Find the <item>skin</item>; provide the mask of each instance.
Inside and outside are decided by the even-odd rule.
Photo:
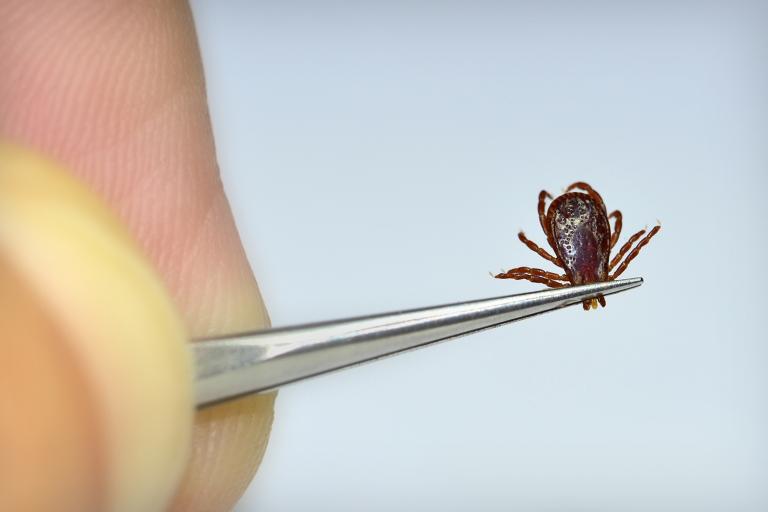
[[[207,106],[202,68],[191,12],[187,3],[175,1],[144,2],[84,0],[58,1],[0,0],[0,139],[34,149],[62,163],[71,174],[92,188],[120,219],[158,275],[181,318],[190,338],[269,326],[268,314],[241,245],[219,177]],[[274,395],[248,397],[198,412],[194,419],[190,452],[180,483],[168,492],[174,496],[170,509],[189,511],[231,510],[256,472],[265,449],[272,420]],[[72,482],[80,489],[67,504],[69,510],[90,510],[100,492],[98,480]],[[99,453],[89,436],[79,436],[78,441],[81,453]],[[125,419],[141,423],[141,417]]]
[[[166,509],[184,468],[189,449],[193,408],[193,372],[183,323],[155,272],[105,205],[72,177],[47,160],[11,145],[0,144],[0,321],[4,357],[0,359],[0,415],[3,419],[0,437],[0,511],[149,511]]]

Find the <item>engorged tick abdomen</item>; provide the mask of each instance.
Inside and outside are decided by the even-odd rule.
[[[583,284],[608,280],[608,261],[610,253],[610,227],[606,211],[587,194],[572,192],[561,195],[553,201],[549,208],[546,220],[553,236],[556,253],[565,266],[565,270],[574,284]]]

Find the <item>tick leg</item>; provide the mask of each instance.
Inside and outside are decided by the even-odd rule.
[[[605,297],[601,294],[600,293],[597,297],[597,299],[601,306],[604,307],[606,306],[606,302]]]
[[[528,274],[549,279],[563,281],[568,281],[569,279],[567,275],[563,274],[558,274],[541,269],[526,267],[517,267],[497,275],[496,278],[506,278],[502,276],[517,274]]]
[[[628,255],[615,272],[610,278],[612,280],[616,279],[620,274],[624,272],[628,265],[639,253],[642,248],[649,243],[650,239],[661,229],[661,225],[657,225],[646,235]]]
[[[567,286],[567,283],[558,282],[561,280],[568,281],[567,275],[559,275],[539,269],[524,267],[519,267],[493,276],[498,279],[506,279],[527,280],[533,282],[544,284],[553,288],[557,288]]]
[[[566,192],[576,189],[580,189],[586,192],[599,205],[601,206],[604,211],[607,211],[605,204],[602,198],[598,192],[593,189],[590,185],[585,182],[576,182],[567,187]]]
[[[547,238],[547,241],[552,248],[555,249],[554,239],[547,225],[546,219],[547,215],[546,208],[545,209],[547,199],[552,199],[552,197],[547,191],[543,190],[539,193],[538,206],[538,213],[541,226]],[[557,265],[562,267],[565,265],[559,264]]]
[[[518,237],[522,243],[523,243],[530,249],[557,266],[564,268],[563,263],[557,257],[553,256],[533,242],[527,238],[522,231],[518,235]]]
[[[643,229],[631,236],[628,241],[624,244],[614,258],[610,262],[608,270],[612,270],[619,262],[622,258],[630,249],[634,242],[640,238],[647,230]]]
[[[532,282],[544,284],[552,288],[558,288],[568,286],[564,283],[561,283],[556,281],[529,274],[518,274],[512,275],[504,274],[500,274],[494,277],[501,279],[527,280]]]
[[[552,197],[546,190],[542,190],[539,194],[538,201],[538,213],[541,227],[547,235],[548,233],[548,229],[545,222],[546,216],[545,208],[547,199],[552,199]]]
[[[611,237],[610,246],[611,250],[615,246],[618,241],[622,228],[622,214],[619,210],[615,210],[607,217],[610,219],[615,217],[615,222],[613,232]]]

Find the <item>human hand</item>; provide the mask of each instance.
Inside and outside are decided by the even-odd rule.
[[[155,268],[192,337],[253,329],[268,325],[268,317],[239,240],[219,178],[206,102],[202,70],[190,8],[185,2],[102,2],[94,0],[48,1],[0,0],[0,140],[27,146],[57,160],[100,195],[125,224],[145,256]],[[248,397],[199,411],[195,416],[191,449],[184,476],[176,489],[167,489],[173,511],[231,510],[255,472],[265,449],[272,420],[273,395]],[[75,427],[88,429],[92,452],[102,455],[93,468],[69,467],[67,459],[32,461],[65,472],[81,472],[80,478],[67,478],[68,485],[54,485],[49,481],[19,483],[39,491],[39,503],[67,503],[71,510],[124,510],[126,504],[113,502],[107,485],[110,478],[130,478],[130,473],[115,476],[111,471],[118,462],[103,456],[109,447],[99,446],[102,423],[94,420]],[[6,467],[0,477],[9,486],[23,476]],[[0,448],[21,432],[0,428]],[[72,311],[73,321],[89,322],[84,312]],[[158,510],[166,506],[161,495],[157,497]],[[0,238],[0,255],[9,249]]]

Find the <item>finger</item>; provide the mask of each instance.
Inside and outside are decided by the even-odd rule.
[[[243,252],[217,172],[198,49],[190,10],[184,2],[102,2],[97,0],[43,1],[6,0],[0,4],[0,62],[5,76],[0,82],[0,136],[37,148],[65,163],[104,197],[125,222],[163,278],[193,336],[265,327],[269,321],[259,291]],[[224,510],[232,507],[254,474],[266,445],[272,417],[272,396],[255,396],[209,409],[197,415],[190,466],[175,502],[178,510]]]
[[[3,355],[0,359],[0,511],[57,511],[65,512],[165,510],[184,468],[192,425],[193,372],[181,319],[156,275],[106,207],[69,176],[35,155],[0,143],[0,319]]]

